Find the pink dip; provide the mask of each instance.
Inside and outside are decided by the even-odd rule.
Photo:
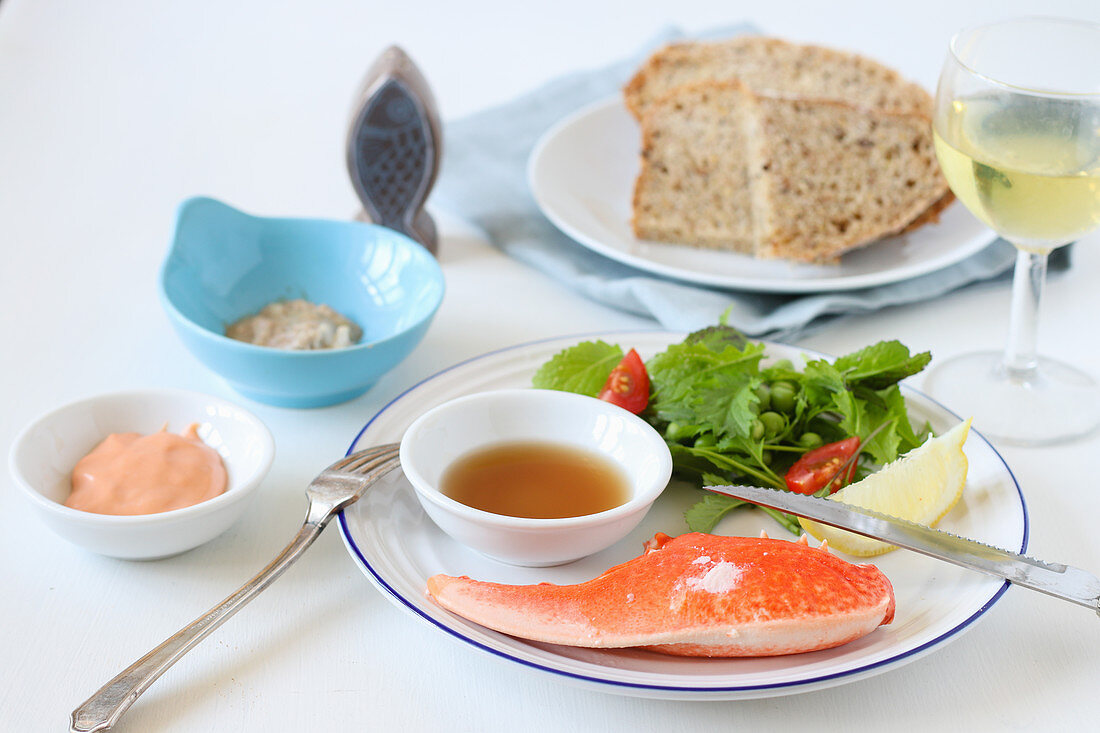
[[[94,513],[116,515],[134,515],[158,513],[190,506],[224,493],[227,485],[227,474],[219,454],[197,436],[197,424],[191,424],[181,436],[163,431],[146,436],[136,433],[111,434],[76,464],[72,476],[72,492],[64,504],[72,508]]]

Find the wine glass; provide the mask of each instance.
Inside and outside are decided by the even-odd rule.
[[[973,415],[983,433],[1013,445],[1052,444],[1089,433],[1100,424],[1100,390],[1091,376],[1069,365],[1038,356],[1036,347],[1039,307],[1049,253],[1100,226],[1100,25],[1055,18],[1024,18],[964,30],[953,38],[937,87],[933,124],[935,149],[945,176],[957,198],[978,218],[1017,248],[1012,293],[1008,345],[1004,352],[981,352],[957,356],[932,369],[925,386],[933,395],[964,414]]]

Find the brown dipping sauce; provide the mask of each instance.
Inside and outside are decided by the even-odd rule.
[[[526,518],[560,518],[581,516],[605,511],[626,503],[631,497],[631,487],[619,467],[598,453],[559,444],[535,442],[514,442],[501,444],[473,451],[459,458],[444,471],[439,485],[443,494],[465,505],[496,514]]]

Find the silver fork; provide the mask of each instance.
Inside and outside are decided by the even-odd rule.
[[[142,657],[107,683],[71,713],[70,732],[85,733],[110,729],[125,712],[164,672],[214,630],[279,577],[314,541],[336,513],[358,500],[375,481],[399,465],[398,444],[388,444],[356,452],[328,467],[313,480],[306,491],[309,504],[304,524],[295,537],[273,561],[237,591]]]

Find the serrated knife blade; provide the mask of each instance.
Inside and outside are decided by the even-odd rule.
[[[926,526],[837,501],[773,489],[735,485],[703,487],[708,490],[795,515],[872,538],[979,572],[1003,578],[1014,584],[1044,593],[1090,608],[1100,614],[1100,579],[1084,570],[1063,564],[1045,562]]]

